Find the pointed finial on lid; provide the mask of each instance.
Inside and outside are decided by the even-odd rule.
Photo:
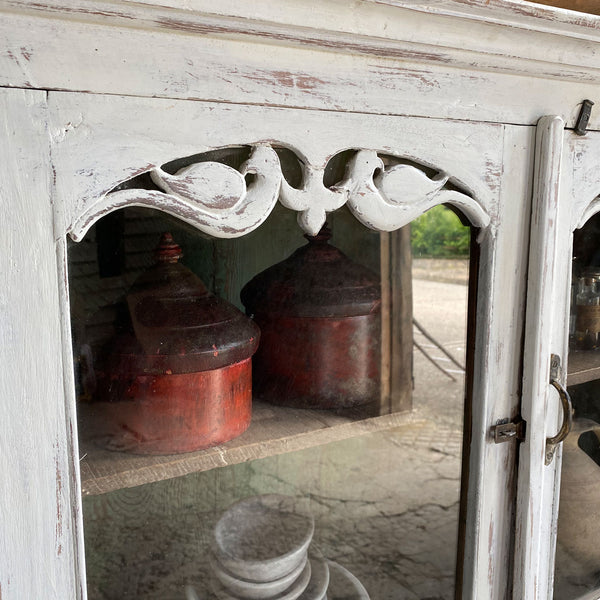
[[[177,263],[178,261],[183,255],[181,247],[176,243],[175,243],[171,233],[165,231],[161,237],[158,245],[154,253],[155,260],[159,263]]]

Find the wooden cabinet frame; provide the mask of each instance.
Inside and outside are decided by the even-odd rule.
[[[157,206],[213,234],[240,234],[258,225],[277,200],[299,213],[302,227],[314,232],[328,212],[346,201],[363,221],[379,230],[396,230],[431,206],[445,201],[457,205],[479,229],[480,250],[471,419],[467,424],[468,480],[464,501],[466,519],[461,598],[531,600],[549,598],[558,457],[549,471],[541,469],[539,450],[557,418],[546,390],[546,350],[564,352],[565,290],[546,268],[564,268],[572,227],[595,208],[596,133],[583,140],[563,131],[574,127],[583,98],[600,99],[599,19],[510,0],[425,3],[400,0],[348,4],[330,0],[316,8],[309,2],[210,3],[175,0],[130,2],[53,0],[44,4],[7,0],[0,3],[0,200],[5,221],[0,240],[4,284],[0,297],[3,366],[0,405],[4,425],[0,439],[0,465],[8,483],[0,491],[0,598],[86,598],[82,535],[80,455],[77,438],[67,282],[66,235],[82,236],[88,225],[111,208],[137,202]],[[180,197],[166,189],[154,195],[112,192],[118,184],[173,160],[229,145],[250,146],[266,166],[265,188],[244,209],[245,218],[210,209],[211,197]],[[337,192],[322,187],[322,173],[331,155],[350,148],[367,163],[387,154],[411,161],[400,180],[379,171],[379,198],[373,192],[373,169],[365,175],[357,162]],[[288,189],[269,150],[280,145],[292,150],[304,162],[304,189]],[[493,427],[521,412],[529,425],[520,454],[517,492],[517,443],[494,444]],[[448,182],[409,197],[431,168]],[[586,190],[583,209],[567,207],[575,187]],[[593,111],[588,129],[600,129],[600,113]],[[218,178],[211,185],[213,192],[224,182]]]

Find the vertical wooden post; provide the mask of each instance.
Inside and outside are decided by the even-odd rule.
[[[553,353],[565,358],[566,349],[567,281],[563,284],[565,272],[558,278],[554,268],[559,258],[560,240],[570,239],[570,219],[560,219],[561,199],[560,191],[561,165],[563,150],[564,120],[557,116],[547,116],[539,119],[536,131],[535,164],[533,187],[533,197],[523,361],[523,388],[521,414],[527,425],[527,435],[520,447],[517,498],[514,581],[514,596],[524,600],[541,600],[552,596],[553,545],[555,536],[552,530],[555,519],[555,495],[559,484],[558,457],[549,465],[545,465],[546,439],[556,432],[558,418],[556,393],[550,385],[550,358]]]
[[[381,274],[382,296],[382,378],[380,414],[412,410],[413,371],[412,366],[413,336],[412,313],[412,256],[410,242],[410,224],[392,233],[381,233]]]
[[[0,382],[0,413],[3,425],[0,437],[0,470],[3,479],[0,491],[0,594],[3,600],[45,599],[50,600],[82,600],[85,596],[81,559],[83,555],[75,432],[76,424],[66,390],[70,386],[67,373],[72,371],[72,360],[67,364],[63,374],[63,348],[71,348],[62,342],[63,329],[68,326],[68,314],[61,314],[60,292],[61,284],[57,267],[57,244],[53,236],[50,149],[48,136],[46,92],[30,90],[1,89],[0,96],[0,210],[4,221],[0,237],[0,271],[3,275],[0,290],[0,356],[3,372]]]

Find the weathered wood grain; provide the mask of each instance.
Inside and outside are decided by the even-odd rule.
[[[569,237],[569,219],[560,219],[560,183],[564,121],[558,117],[548,116],[541,118],[537,128],[530,252],[529,257],[530,271],[528,277],[524,352],[522,415],[527,424],[527,436],[520,449],[517,500],[514,593],[525,600],[541,600],[552,596],[552,552],[548,552],[548,543],[551,543],[555,500],[558,457],[549,466],[545,466],[546,439],[556,433],[557,410],[558,400],[550,385],[550,357],[552,353],[560,355],[563,365],[566,361],[565,326],[567,312],[566,290],[560,291],[565,276],[568,281],[571,273],[556,271],[557,254],[561,247],[557,240]]]
[[[513,0],[381,0],[359,2],[294,0],[252,2],[197,0],[75,0],[1,0],[0,5],[0,87],[49,90],[47,113],[45,91],[2,90],[0,192],[7,226],[1,237],[5,286],[0,294],[6,377],[0,380],[2,413],[7,423],[2,435],[0,461],[8,482],[1,492],[2,505],[19,506],[16,517],[1,515],[0,590],[3,599],[84,597],[85,576],[81,558],[78,473],[66,273],[66,236],[82,218],[91,222],[112,205],[101,207],[109,190],[140,173],[159,172],[166,162],[224,146],[283,144],[301,156],[310,185],[284,191],[284,200],[300,211],[308,230],[315,227],[340,198],[325,193],[319,182],[329,158],[346,149],[390,153],[449,177],[449,197],[482,229],[472,388],[463,599],[528,600],[550,597],[558,471],[543,468],[542,443],[558,426],[557,408],[546,390],[547,350],[566,353],[564,324],[572,231],[599,210],[598,138],[594,131],[582,139],[569,135],[563,148],[557,129],[574,126],[583,98],[600,103],[599,18]],[[524,368],[523,399],[529,434],[521,456],[514,591],[508,578],[512,561],[515,447],[491,443],[490,426],[518,413],[520,368]],[[279,422],[279,434],[238,451],[236,461],[279,451],[320,440],[324,430],[354,436],[357,425],[328,423],[315,433],[298,432]],[[392,197],[381,219],[365,219],[379,230],[404,224],[422,210],[392,223],[399,199]],[[526,289],[530,183],[536,177],[536,203],[529,264],[530,286]],[[557,117],[540,122],[537,171],[533,172],[531,127],[544,113]],[[589,129],[600,130],[600,112],[593,109]],[[557,205],[560,151],[565,165]],[[163,477],[168,469],[155,465],[147,470]],[[178,206],[194,220],[197,207]],[[529,303],[524,339],[523,312],[526,295]],[[312,206],[307,198],[316,190],[322,198]],[[236,276],[220,273],[225,285]],[[355,211],[375,208],[358,202]],[[215,453],[211,465],[224,460]]]
[[[568,386],[575,385],[599,379],[600,379],[600,361],[598,356],[593,352],[576,352],[570,351],[569,355],[568,370]]]
[[[410,244],[410,225],[392,233],[381,233],[380,251],[381,255],[382,325],[382,386],[381,393],[382,413],[411,410],[412,406],[413,370],[413,310],[412,287],[412,252]]]
[[[251,427],[239,437],[225,444],[197,452],[170,456],[137,456],[111,452],[99,448],[91,442],[83,443],[84,457],[81,461],[83,495],[94,495],[202,471],[311,447],[389,428],[418,422],[418,418],[408,412],[369,418],[339,416],[325,411],[302,410],[254,403]]]
[[[337,4],[319,11],[301,4],[279,24],[275,17],[255,21],[238,6],[227,15],[210,14],[214,7],[203,6],[204,12],[109,2],[74,4],[70,2],[40,3],[5,2],[0,34],[5,49],[0,54],[0,85],[171,98],[186,98],[333,110],[429,116],[458,119],[533,124],[541,114],[559,114],[572,127],[584,98],[597,98],[600,73],[596,59],[598,40],[593,17],[561,21],[560,11],[526,10],[517,3],[498,3],[502,9],[487,9],[480,3],[398,3],[397,7],[364,2],[333,17]],[[600,117],[593,111],[590,128],[600,128]],[[146,48],[153,48],[153,60],[148,60]],[[23,32],[34,30],[37,36],[23,36]],[[268,11],[270,3],[263,3],[262,14]]]
[[[564,137],[560,175],[559,201],[556,210],[555,217],[558,230],[553,250],[554,270],[554,279],[545,291],[551,297],[552,307],[549,317],[555,325],[548,326],[545,332],[553,351],[563,357],[563,373],[575,372],[575,382],[579,376],[587,380],[590,375],[584,366],[583,372],[577,373],[579,358],[575,353],[572,365],[568,347],[568,318],[571,292],[572,262],[574,252],[573,239],[573,229],[580,227],[600,209],[597,199],[600,189],[600,177],[597,165],[600,148],[600,137],[595,132],[583,137],[566,131]],[[560,445],[553,461],[548,467],[539,464],[539,459],[534,463],[537,470],[537,482],[542,493],[534,498],[541,510],[540,523],[542,544],[551,541],[548,553],[542,552],[539,562],[540,598],[546,589],[551,596],[554,573],[554,555],[556,539],[555,525],[560,505],[559,495],[560,485],[561,449]],[[545,403],[546,417],[538,429],[545,428],[546,437],[556,435],[563,418],[560,402],[554,391],[546,393]],[[543,481],[539,484],[540,470],[543,474]],[[572,383],[569,376],[567,382]]]
[[[56,165],[56,182],[62,202],[58,208],[61,231],[74,233],[78,239],[91,223],[113,207],[109,192],[122,182],[175,159],[226,146],[253,146],[267,143],[292,149],[307,164],[305,169],[316,175],[290,199],[289,188],[283,203],[294,207],[302,216],[314,213],[316,220],[300,220],[304,226],[313,227],[324,218],[325,212],[343,204],[345,189],[341,181],[338,193],[324,187],[316,174],[323,172],[330,158],[348,149],[365,149],[403,158],[448,174],[450,182],[465,192],[442,189],[435,198],[403,204],[404,195],[412,192],[410,185],[398,186],[390,200],[380,195],[362,198],[360,189],[354,189],[354,213],[374,216],[363,219],[376,228],[387,229],[388,212],[394,214],[392,229],[405,223],[436,203],[448,201],[463,209],[477,226],[484,226],[495,217],[498,176],[502,169],[498,143],[503,128],[492,124],[475,124],[357,114],[305,111],[168,100],[52,93],[50,97],[52,112],[53,159]],[[137,201],[135,189],[116,192],[127,197],[127,202],[152,204],[181,216],[180,204],[165,193],[141,190]],[[206,211],[184,212],[183,216],[191,222],[204,220]],[[181,122],[192,124],[173,137],[173,132]],[[322,192],[311,196],[307,191],[311,186]],[[238,217],[241,232],[245,221]],[[342,202],[330,199],[338,195]]]
[[[471,417],[465,428],[470,432],[468,460],[467,503],[462,591],[462,598],[511,598],[511,583],[503,574],[513,560],[513,534],[516,444],[494,444],[491,432],[492,425],[518,414],[520,399],[520,376],[524,310],[523,303],[527,279],[527,264],[523,257],[528,249],[532,160],[533,129],[506,126],[503,138],[503,165],[496,225],[479,235],[480,251],[474,339],[473,362]]]

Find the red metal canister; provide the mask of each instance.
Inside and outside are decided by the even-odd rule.
[[[99,384],[99,400],[92,405],[105,445],[113,449],[145,454],[163,454],[193,451],[227,441],[241,434],[250,424],[252,391],[251,374],[251,358],[257,348],[260,334],[258,327],[234,306],[210,293],[194,273],[177,262],[183,253],[170,234],[164,234],[156,251],[156,264],[137,279],[127,296],[130,329],[114,341]]]
[[[352,261],[338,249],[328,243],[332,233],[325,227],[316,237],[306,236],[308,244],[298,249],[287,259],[260,273],[243,288],[241,298],[248,315],[252,316],[261,329],[261,345],[254,359],[253,377],[254,397],[274,403],[298,407],[323,408],[344,408],[376,401],[380,395],[381,298],[379,277],[368,269]]]

